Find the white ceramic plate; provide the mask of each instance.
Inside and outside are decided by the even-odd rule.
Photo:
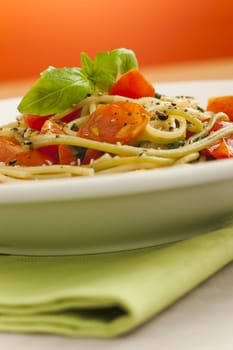
[[[233,211],[233,159],[192,165],[187,167],[177,167],[87,178],[78,178],[5,184],[0,186],[0,253],[33,254],[72,254],[95,253],[143,247],[184,239],[192,235],[205,232],[213,227],[220,225]],[[205,108],[208,97],[233,94],[233,81],[209,81],[177,83],[155,84],[158,92],[170,95],[188,95],[195,96]],[[14,119],[17,114],[16,107],[19,99],[0,100],[0,112],[1,124]]]

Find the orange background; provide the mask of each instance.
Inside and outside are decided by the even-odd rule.
[[[134,50],[141,66],[157,65],[177,62],[198,60],[225,57],[233,57],[233,0],[227,0],[172,0],[119,0],[115,1],[107,0],[59,0],[2,0],[0,10],[0,80],[13,80],[38,76],[40,72],[50,65],[58,67],[69,66],[78,66],[80,62],[80,52],[85,50],[92,58],[97,52],[113,49],[119,47],[125,47]]]

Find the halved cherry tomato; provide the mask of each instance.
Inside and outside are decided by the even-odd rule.
[[[224,138],[217,142],[211,146],[208,147],[204,152],[205,154],[214,158],[217,159],[232,158],[233,156],[233,136],[231,137]]]
[[[111,143],[118,143],[116,142],[126,143],[131,141],[138,137],[143,131],[146,125],[149,121],[151,116],[144,108],[139,105],[135,103],[119,101],[114,103],[110,104],[103,105],[97,108],[96,112],[93,112],[88,120],[85,124],[81,126],[77,134],[81,137],[94,140]]]
[[[78,164],[78,159],[80,159],[80,164],[84,165],[85,164],[89,164],[92,158],[94,160],[98,158],[102,155],[102,152],[97,150],[91,149],[87,149],[85,152],[84,157],[79,157],[76,151],[75,152],[75,147],[64,145],[59,145],[58,151],[59,157],[59,164]]]
[[[40,131],[42,127],[46,120],[48,120],[50,116],[40,117],[42,116],[33,115],[29,114],[25,114],[24,116],[23,114],[23,119],[27,127],[28,127],[35,130]]]
[[[215,113],[222,112],[226,113],[229,117],[232,122],[233,120],[233,95],[231,96],[224,96],[209,98],[207,106],[207,110]]]
[[[80,115],[81,110],[79,109],[80,110],[76,110],[70,113],[61,119],[62,122],[68,123],[79,117]]]
[[[22,147],[21,147],[16,139],[9,137],[0,136],[0,162],[3,162],[7,164],[11,161],[16,159],[16,155],[24,150],[23,149]]]
[[[88,164],[89,164],[92,159],[95,160],[99,158],[99,157],[104,153],[98,150],[91,149],[87,149],[87,150],[83,159],[82,163],[83,165]]]
[[[35,130],[40,131],[42,127],[45,122],[46,121],[52,117],[52,115],[44,116],[33,115],[29,114],[25,114],[24,116],[23,114],[23,119],[27,127],[28,127]],[[70,113],[61,119],[62,122],[68,123],[77,118],[80,114],[80,110],[77,110]]]
[[[216,159],[231,158],[233,157],[233,135],[230,135],[216,142],[215,143],[204,150],[204,154],[205,154],[212,157]],[[211,132],[213,132],[228,126],[233,125],[233,122],[219,119],[221,120],[216,121],[212,129],[211,128]]]
[[[74,153],[74,149],[72,149],[72,147],[65,145],[62,144],[58,146],[58,152],[59,164],[67,165],[72,164],[72,163],[77,164],[77,157],[75,157]]]
[[[45,134],[48,132],[50,132],[56,134],[65,134],[64,130],[64,126],[62,123],[58,123],[49,119],[45,121],[41,129],[41,134]],[[45,153],[48,153],[51,158],[52,156],[54,160],[53,162],[54,164],[56,159],[57,163],[59,158],[58,152],[59,146],[57,145],[50,145],[50,146],[43,147],[44,151],[45,149]]]
[[[48,146],[44,146],[39,148],[40,153],[45,155],[50,161],[50,162],[54,164],[58,164],[58,145],[50,145]]]
[[[155,90],[153,86],[144,76],[141,72],[135,69],[132,69],[119,77],[119,78],[112,86],[109,91],[110,94],[123,96],[131,98],[152,97],[155,95]]]
[[[212,129],[210,130],[212,131],[216,131],[223,128],[228,126],[233,125],[232,122],[224,120],[219,119],[219,120],[216,121]]]
[[[46,134],[48,132],[55,134],[65,134],[64,128],[64,124],[60,122],[56,122],[50,119],[49,119],[45,121],[41,128],[41,134]]]
[[[26,166],[34,166],[57,164],[57,159],[53,157],[55,156],[50,154],[50,152],[46,152],[46,147],[41,148],[43,149],[36,149],[22,152],[17,154],[16,157],[16,161],[15,165]]]

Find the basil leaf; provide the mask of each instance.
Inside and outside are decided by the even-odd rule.
[[[108,90],[115,81],[119,73],[124,73],[133,68],[137,67],[137,61],[135,55],[132,50],[124,49],[116,49],[116,50],[98,53],[93,61],[84,53],[81,54],[82,64],[82,68],[85,73],[88,77],[91,80],[95,83],[97,88],[101,90]]]
[[[43,116],[62,112],[83,99],[89,94],[91,94],[97,89],[107,91],[115,81],[119,73],[124,73],[133,68],[137,67],[137,61],[135,55],[131,50],[122,48],[111,51],[101,52],[92,61],[87,54],[83,53],[81,55],[82,69],[78,68],[58,68],[50,67],[41,73],[41,77],[33,84],[31,88],[22,99],[18,107],[19,112]]]
[[[118,62],[119,58],[111,52],[102,52],[97,54],[93,61],[89,58],[87,54],[81,53],[82,69],[91,81],[95,84],[97,89],[103,90],[107,90],[115,82],[118,71]]]
[[[123,48],[119,48],[112,51],[112,55],[116,55],[120,62],[119,63],[119,73],[123,74],[133,68],[137,68],[138,66],[137,58],[136,57],[133,51],[128,49]]]
[[[35,82],[23,98],[18,107],[19,112],[43,116],[60,112],[62,112],[83,99],[89,94],[93,93],[94,89],[94,85],[92,81],[89,80],[83,71],[79,68],[58,68],[50,67],[42,73],[40,79]]]
[[[81,63],[83,72],[89,77],[91,77],[94,71],[94,64],[93,62],[88,55],[84,52],[82,52],[81,55]]]

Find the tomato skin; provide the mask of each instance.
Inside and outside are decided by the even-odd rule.
[[[61,145],[58,146],[58,152],[59,164],[65,165],[76,164],[77,164],[77,159],[74,155],[74,149],[71,149],[73,148],[66,145],[61,144]]]
[[[85,138],[99,141],[103,142],[114,143],[120,142],[121,143],[125,143],[129,142],[133,140],[142,133],[146,125],[149,121],[151,116],[144,108],[139,105],[135,103],[129,102],[120,101],[110,104],[106,104],[98,107],[96,111],[92,113],[88,120],[85,124],[81,126],[77,134],[79,136]]]
[[[222,112],[226,113],[231,121],[233,121],[233,95],[231,96],[224,96],[209,98],[207,106],[207,110],[215,113]]]
[[[76,110],[70,113],[61,119],[62,122],[68,123],[79,117],[81,112],[81,108],[80,110]]]
[[[59,164],[66,165],[75,164],[79,164],[78,161],[78,157],[74,155],[75,153],[75,149],[66,145],[59,145],[58,151],[59,157]],[[103,152],[97,150],[91,149],[87,149],[84,156],[82,160],[80,160],[80,164],[84,165],[89,164],[92,159],[94,160],[99,158],[102,154]]]
[[[53,164],[58,164],[58,145],[48,145],[50,146],[45,146],[38,148],[39,152],[43,155],[43,153],[46,159],[46,156],[48,160]]]
[[[218,141],[204,150],[204,154],[213,158],[217,159],[232,158],[233,156],[233,135],[228,135],[230,136],[225,137]],[[219,119],[215,123],[211,131],[212,132],[214,132],[218,130],[228,126],[233,125],[233,122]]]
[[[147,80],[141,72],[135,69],[131,69],[131,70],[120,76],[118,80],[113,84],[109,91],[109,94],[114,95],[118,95],[136,99],[138,98],[145,97],[154,97],[155,93],[155,90],[152,84],[148,81]]]
[[[29,166],[33,166],[47,164],[57,164],[57,146],[48,146],[42,147],[36,150],[24,151],[23,147],[20,145],[16,139],[7,137],[0,137],[0,162],[3,162],[8,165],[14,160],[14,165]]]
[[[86,153],[85,154],[84,158],[82,162],[82,166],[83,165],[89,164],[92,159],[95,160],[99,158],[99,157],[104,153],[98,150],[91,149],[87,149]]]
[[[17,154],[23,151],[23,148],[21,147],[16,139],[9,137],[0,136],[0,162],[2,162],[6,164],[9,164],[9,162],[15,160]]]
[[[49,119],[45,121],[41,128],[41,134],[46,134],[48,132],[55,134],[65,134],[64,129],[64,124],[60,122],[56,122],[50,119]]]
[[[216,159],[232,158],[233,156],[233,136],[231,137],[224,138],[219,141],[206,149],[205,149],[204,153],[208,156],[210,156]]]
[[[35,166],[46,165],[57,164],[57,158],[49,152],[46,152],[46,147],[41,148],[43,149],[36,149],[22,152],[16,155],[16,161],[15,165],[26,166]]]
[[[43,116],[29,114],[25,114],[24,116],[23,114],[23,119],[27,127],[28,127],[34,130],[41,131],[41,129],[45,122],[51,118],[52,116],[53,115]],[[70,113],[61,119],[62,122],[68,123],[77,118],[80,114],[80,111],[82,110],[77,110]]]
[[[210,130],[212,131],[216,131],[223,128],[228,126],[233,125],[232,122],[224,120],[219,119],[219,120],[216,121],[212,129]]]
[[[23,119],[27,127],[28,127],[34,130],[40,131],[42,127],[46,120],[48,120],[50,116],[40,117],[42,116],[33,115],[29,114],[25,114],[24,116],[23,114]]]

